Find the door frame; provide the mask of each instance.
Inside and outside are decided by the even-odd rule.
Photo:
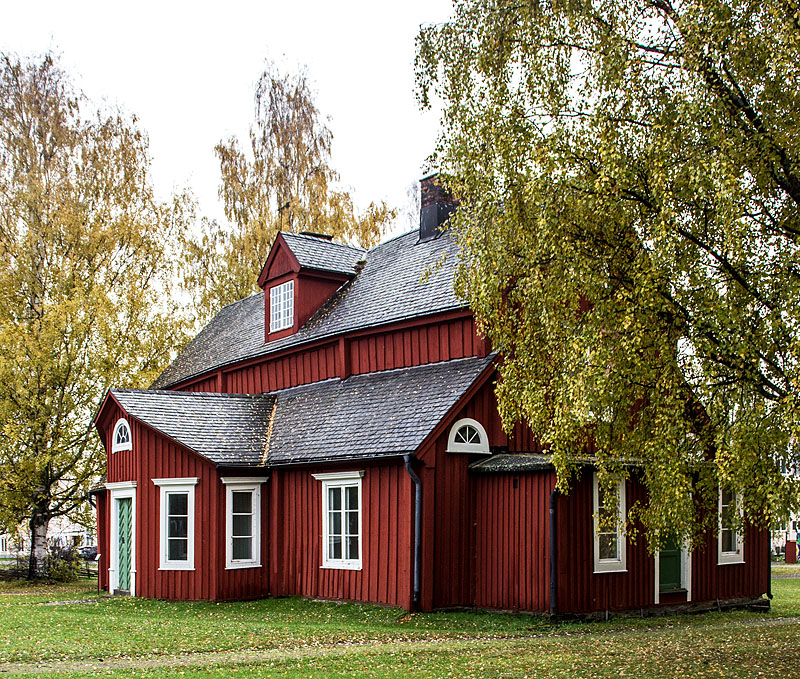
[[[692,579],[692,553],[690,553],[685,543],[681,545],[681,587],[686,590],[686,601],[691,603],[692,597],[691,583]],[[660,604],[660,551],[656,551],[654,555],[654,604]]]
[[[112,594],[119,589],[119,499],[131,498],[131,543],[130,548],[131,552],[130,559],[131,566],[130,577],[130,595],[135,596],[136,588],[136,481],[105,483],[110,495],[110,514],[111,524],[109,534],[109,593]]]

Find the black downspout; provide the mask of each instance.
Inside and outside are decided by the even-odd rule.
[[[413,582],[413,602],[415,606],[419,605],[421,586],[421,530],[422,508],[422,487],[420,478],[414,471],[411,466],[411,460],[414,455],[403,455],[405,467],[415,486],[414,530],[414,559]]]
[[[550,615],[555,616],[558,610],[557,605],[557,537],[556,514],[556,501],[557,489],[553,489],[550,495],[549,507],[550,527]]]
[[[771,563],[772,559],[771,544],[771,529],[767,533],[767,578],[767,595],[768,599],[772,600],[773,598],[771,583]]]

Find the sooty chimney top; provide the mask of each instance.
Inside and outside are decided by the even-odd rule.
[[[420,180],[421,207],[420,214],[420,220],[419,243],[434,239],[440,235],[440,227],[454,212],[458,204],[452,195],[442,186],[438,174],[433,174]]]

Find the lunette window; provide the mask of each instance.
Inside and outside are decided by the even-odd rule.
[[[112,435],[112,453],[128,450],[132,450],[132,439],[129,425],[126,419],[119,419],[116,423]]]
[[[222,482],[226,487],[226,569],[261,567],[260,517],[261,513],[261,485],[268,479],[260,478],[223,477]]]
[[[159,566],[160,570],[194,570],[195,520],[195,488],[198,478],[167,478],[165,479],[153,479],[153,484],[160,488],[160,555]]]
[[[363,471],[325,474],[313,474],[314,479],[322,481],[322,568],[360,570],[362,566],[362,485]]]
[[[274,332],[291,327],[293,323],[294,289],[294,281],[291,280],[284,283],[270,288],[270,332]]]
[[[738,505],[736,492],[728,488],[722,487],[719,494],[719,503],[718,516],[719,524],[718,547],[718,565],[744,563],[743,537],[737,526],[738,521],[741,517],[741,509]]]
[[[595,473],[593,477],[593,512],[594,534],[594,573],[608,572],[626,571],[626,543],[624,529],[626,510],[625,485],[624,479],[619,480],[611,490],[604,489]]]
[[[488,438],[485,430],[481,424],[475,420],[470,418],[464,418],[457,421],[451,428],[448,439],[447,453],[490,454]]]

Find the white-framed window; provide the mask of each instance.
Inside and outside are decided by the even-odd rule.
[[[122,418],[115,423],[112,435],[112,453],[129,450],[132,450],[132,439],[130,427],[126,419]]]
[[[232,569],[261,567],[261,485],[268,479],[260,477],[224,477],[220,480],[226,487],[226,569]]]
[[[291,327],[293,323],[294,293],[294,281],[291,280],[284,283],[270,288],[270,332],[274,332]]]
[[[361,570],[362,566],[362,483],[363,471],[313,474],[313,478],[322,482],[322,568]]]
[[[719,523],[718,542],[718,565],[744,563],[743,536],[739,527],[742,515],[742,510],[735,491],[721,486],[719,493],[718,518]]]
[[[195,542],[195,488],[198,478],[163,478],[151,480],[160,490],[160,549],[159,570],[194,570]]]
[[[464,418],[459,420],[451,427],[448,439],[447,452],[454,453],[490,454],[488,438],[485,430],[481,424],[475,420],[470,418]]]
[[[615,484],[611,490],[606,490],[599,482],[598,475],[593,473],[594,573],[626,572],[626,552],[625,525],[626,507],[625,482],[622,478]]]

